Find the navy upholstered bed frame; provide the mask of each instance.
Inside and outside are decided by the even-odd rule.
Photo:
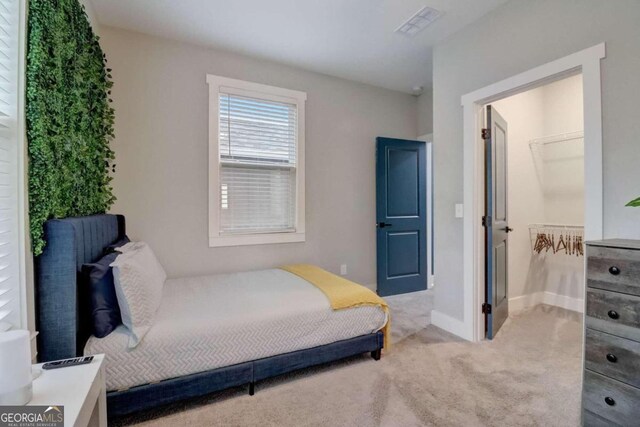
[[[36,293],[38,341],[38,358],[41,362],[78,356],[82,354],[86,341],[91,333],[88,297],[79,280],[79,272],[83,264],[96,261],[102,256],[106,247],[125,235],[125,218],[120,215],[103,214],[83,217],[50,220],[45,223],[44,236],[47,243],[43,253],[36,260]],[[314,348],[283,354],[146,385],[141,385],[122,391],[112,391],[107,394],[109,417],[124,415],[161,405],[203,395],[231,387],[249,385],[249,394],[253,394],[255,382],[303,368],[369,352],[378,361],[384,344],[382,332],[375,333]]]

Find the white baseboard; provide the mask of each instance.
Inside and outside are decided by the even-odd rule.
[[[543,303],[550,305],[559,307],[580,313],[584,313],[584,300],[580,298],[575,298],[549,292],[545,292]]]
[[[584,299],[570,297],[546,291],[541,291],[534,293],[516,297],[509,299],[509,309],[510,313],[518,312],[524,309],[532,307],[539,304],[545,304],[558,307],[582,313],[584,312]]]
[[[514,312],[518,312],[525,309],[529,308],[542,303],[544,294],[544,292],[536,292],[534,293],[528,294],[516,297],[509,298],[509,311],[513,313]]]
[[[441,312],[432,309],[431,314],[431,324],[440,328],[450,333],[460,337],[466,340],[472,341],[473,337],[469,336],[468,329],[463,321],[450,316]]]

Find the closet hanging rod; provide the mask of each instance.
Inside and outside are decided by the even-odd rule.
[[[582,139],[584,138],[584,132],[580,131],[574,132],[566,133],[539,138],[530,140],[529,143],[531,145],[546,145],[575,140]]]
[[[554,228],[561,229],[572,229],[579,230],[584,229],[584,225],[566,224],[556,224],[540,223],[536,223],[534,224],[529,224],[529,228],[534,229]]]

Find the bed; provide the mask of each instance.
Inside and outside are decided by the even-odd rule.
[[[109,417],[114,417],[236,386],[247,385],[251,395],[258,381],[295,370],[368,352],[378,361],[384,344],[381,328],[387,323],[387,315],[380,307],[366,306],[334,311],[320,289],[294,274],[278,269],[224,275],[167,280],[153,327],[136,349],[126,349],[127,334],[123,325],[103,339],[91,336],[87,296],[78,277],[81,266],[102,256],[105,248],[125,235],[125,220],[123,216],[107,214],[48,221],[45,225],[46,249],[36,260],[36,292],[38,332],[38,357],[41,362],[89,354],[105,353],[106,361]]]

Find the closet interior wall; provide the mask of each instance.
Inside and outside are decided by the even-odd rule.
[[[547,252],[541,254],[533,253],[529,225],[543,223],[584,225],[584,161],[583,138],[541,146],[530,142],[537,139],[558,135],[583,131],[582,75],[577,75],[491,103],[508,123],[508,204],[509,224],[515,231],[510,234],[508,255],[510,312],[517,311],[540,302],[555,303],[571,308],[581,307],[584,282],[583,257]]]

